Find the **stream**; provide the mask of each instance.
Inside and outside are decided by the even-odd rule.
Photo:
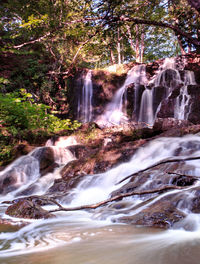
[[[0,213],[2,219],[11,219],[17,222],[29,223],[20,229],[15,226],[0,225],[0,264],[7,264],[24,263],[29,264],[47,263],[100,264],[104,262],[110,264],[114,263],[135,264],[173,264],[181,262],[182,264],[199,263],[200,252],[198,249],[200,245],[200,213],[193,213],[192,205],[194,196],[199,187],[199,180],[191,186],[186,186],[184,190],[170,190],[151,199],[138,196],[125,198],[121,201],[117,201],[105,207],[101,207],[94,210],[86,210],[56,213],[56,218],[42,220],[32,220],[12,218],[5,214],[7,203],[0,203]],[[108,198],[111,193],[123,187],[130,179],[120,182],[130,174],[149,167],[164,160],[176,158],[183,159],[187,157],[192,158],[200,156],[200,136],[189,135],[181,138],[158,138],[138,150],[128,162],[121,164],[102,174],[86,176],[68,195],[59,201],[63,206],[71,207],[95,203]],[[36,149],[31,153],[18,159],[1,172],[1,178],[11,171],[16,176],[18,172],[21,177],[16,189],[0,196],[1,201],[9,201],[22,196],[22,191],[30,186],[36,186],[34,195],[45,193],[49,186],[53,184],[53,179],[59,178],[59,169],[42,177],[39,174],[39,160],[45,147]],[[167,230],[120,223],[119,219],[124,216],[136,215],[166,197],[174,197],[184,194],[177,204],[177,209],[185,214],[185,218],[175,224]],[[172,181],[173,177],[165,178],[160,170],[149,170],[148,177],[145,182],[139,185],[137,190],[146,190],[158,187],[168,184]],[[200,169],[199,158],[193,160],[185,161],[177,169],[196,177],[200,176]],[[65,146],[62,148],[53,146],[52,149],[60,166],[75,158]],[[45,205],[45,209],[50,210],[55,209],[56,205]],[[143,175],[139,175],[134,180],[140,179]]]
[[[0,239],[7,239],[8,243],[5,247],[9,247],[9,242],[12,245],[10,249],[1,250],[0,263],[4,264],[13,264],[17,263],[24,264],[52,264],[56,263],[61,264],[67,263],[74,264],[101,264],[105,262],[109,264],[119,264],[123,263],[130,264],[174,264],[178,263],[189,264],[198,264],[200,255],[199,249],[200,243],[200,232],[189,232],[182,230],[174,230],[162,231],[158,229],[148,228],[139,228],[127,225],[114,225],[88,221],[83,220],[77,223],[63,218],[56,221],[39,221],[32,223],[27,227],[25,227],[16,233],[1,233]]]

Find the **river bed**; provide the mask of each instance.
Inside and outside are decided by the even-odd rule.
[[[0,259],[0,264],[13,264],[17,263],[24,264],[67,264],[104,264],[102,263],[115,264],[174,264],[180,263],[185,264],[198,264],[200,255],[199,247],[200,245],[200,232],[194,232],[186,231],[181,229],[177,230],[163,230],[152,228],[136,227],[128,225],[108,224],[102,221],[97,222],[93,221],[89,222],[83,219],[79,222],[69,222],[69,219],[62,219],[44,221],[44,220],[35,221],[15,232],[5,232],[0,234],[0,239],[4,238],[7,242],[1,250]]]

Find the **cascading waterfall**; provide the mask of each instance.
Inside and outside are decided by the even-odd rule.
[[[127,98],[126,89],[130,84],[134,84],[134,85],[133,120],[152,126],[154,122],[161,105],[162,100],[169,98],[172,93],[176,88],[180,90],[179,96],[176,99],[174,106],[174,117],[177,119],[187,119],[189,114],[189,105],[190,97],[187,92],[187,86],[196,84],[195,82],[194,73],[190,71],[183,71],[181,68],[182,76],[177,68],[175,58],[166,58],[155,76],[149,81],[147,80],[146,71],[146,65],[136,65],[129,71],[124,84],[115,94],[111,102],[107,105],[103,114],[95,120],[97,123],[103,126],[118,125],[128,122],[129,119],[127,113]],[[158,90],[162,88],[162,93]]]
[[[92,104],[93,88],[92,79],[92,72],[93,71],[89,70],[86,75],[83,82],[82,92],[81,93],[78,100],[78,120],[82,121],[83,123],[90,122],[92,119],[92,113],[93,109]]]
[[[147,198],[141,198],[136,196],[123,199],[124,204],[127,204],[127,209],[120,205],[120,201],[116,202],[116,206],[110,206],[101,208],[95,211],[67,212],[59,214],[53,219],[36,221],[18,231],[4,233],[0,233],[0,258],[18,255],[47,249],[51,249],[60,245],[69,247],[73,244],[84,246],[84,242],[94,236],[98,239],[98,234],[103,240],[102,234],[109,231],[112,234],[117,226],[111,225],[111,221],[130,214],[137,214],[144,210],[169,194],[173,195],[182,194],[183,190],[172,190],[155,196],[151,199]],[[196,157],[200,156],[200,136],[186,136],[181,138],[160,138],[151,142],[150,144],[138,150],[134,155],[129,162],[124,163],[114,168],[103,174],[86,176],[78,186],[69,193],[72,197],[71,203],[63,203],[62,205],[70,207],[96,203],[109,197],[111,193],[126,184],[129,180],[119,183],[125,177],[143,169],[147,168],[161,161],[175,157],[180,159]],[[129,247],[131,252],[135,244],[140,243],[150,243],[149,245],[155,254],[155,259],[150,260],[149,264],[158,263],[178,263],[176,262],[157,262],[156,258],[158,255],[152,245],[158,246],[162,241],[166,248],[185,242],[192,240],[199,240],[200,220],[199,214],[194,214],[190,212],[190,204],[194,197],[194,191],[200,187],[200,182],[196,181],[194,185],[189,187],[185,186],[186,195],[182,203],[176,207],[187,215],[184,220],[175,225],[173,230],[158,232],[154,234],[144,235],[136,232],[137,235],[132,234],[134,228],[126,231],[132,236],[128,236],[125,232],[121,232],[123,239],[120,235],[119,239]],[[149,179],[138,186],[139,190],[151,189],[152,184],[157,188],[160,186],[163,176],[162,172],[158,172],[154,170],[149,173]],[[199,178],[200,172],[200,167],[198,158],[195,160],[185,161],[186,174]],[[9,194],[0,198],[2,200],[9,200]],[[190,231],[184,231],[184,226],[192,228]],[[122,263],[121,257],[118,262],[109,262],[112,263]],[[119,230],[127,228],[123,224]],[[144,263],[142,259],[135,263]],[[169,183],[172,181],[169,176]],[[140,173],[138,177],[142,177]],[[101,262],[93,262],[100,264]],[[191,262],[196,264],[197,262]]]
[[[194,85],[196,84],[195,79],[194,72],[190,71],[184,71],[184,77],[182,86],[180,90],[180,95],[177,97],[176,102],[174,114],[174,117],[181,120],[187,120],[188,118],[190,108],[189,110],[190,95],[188,93],[187,89],[188,85]]]
[[[2,194],[7,194],[8,200],[12,199],[16,196],[23,196],[26,192],[28,196],[32,193],[43,194],[52,184],[56,178],[61,178],[59,173],[61,166],[66,164],[71,161],[75,159],[71,151],[63,147],[52,146],[50,147],[41,147],[37,148],[27,155],[19,158],[11,164],[4,170],[0,172],[0,189]],[[45,161],[41,161],[46,154],[48,160],[49,155],[53,155],[52,159],[58,169],[55,169],[55,172],[47,173],[41,177],[40,170],[40,163]],[[1,197],[0,200],[5,199],[5,197]]]
[[[124,103],[126,100],[126,88],[131,84],[135,84],[136,88],[136,95],[137,93],[137,87],[141,84],[145,84],[147,80],[146,79],[145,65],[135,65],[128,73],[125,82],[121,88],[117,91],[112,100],[106,107],[105,112],[101,116],[97,118],[96,122],[99,124],[104,125],[119,125],[128,121],[128,118],[126,113],[126,109],[123,109]]]

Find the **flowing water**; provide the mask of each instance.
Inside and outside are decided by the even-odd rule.
[[[146,83],[146,77],[145,66],[143,65],[135,65],[128,73],[125,82],[121,88],[117,91],[112,100],[106,107],[104,114],[97,118],[96,122],[99,124],[108,126],[111,125],[118,125],[124,123],[128,121],[127,113],[126,112],[126,108],[124,108],[124,105],[126,105],[126,91],[127,87],[131,84],[135,84],[136,95],[138,86]]]
[[[152,126],[160,109],[162,101],[169,98],[174,91],[177,90],[178,94],[175,99],[173,113],[174,111],[174,118],[182,120],[187,120],[190,112],[190,96],[187,90],[188,85],[196,85],[194,74],[192,71],[183,70],[184,65],[178,67],[174,58],[166,58],[156,73],[151,80],[148,80],[146,74],[146,65],[135,65],[128,73],[125,82],[121,88],[115,93],[111,102],[107,105],[103,114],[95,120],[97,123],[103,126],[119,125],[128,122],[130,119],[127,114],[127,87],[132,84],[134,87],[133,113],[132,119],[148,125]],[[162,93],[158,92],[162,87]]]
[[[15,263],[46,263],[101,264],[105,262],[109,263],[142,264],[173,264],[177,263],[188,264],[198,264],[200,255],[199,249],[200,243],[200,215],[196,213],[191,213],[189,209],[182,204],[178,207],[187,215],[185,219],[174,225],[172,229],[164,231],[160,229],[137,227],[126,224],[117,224],[116,220],[123,216],[136,214],[170,193],[175,195],[183,190],[172,190],[144,203],[145,199],[137,196],[122,199],[127,204],[126,210],[116,204],[120,205],[120,201],[105,207],[101,207],[94,210],[86,210],[56,213],[56,219],[42,220],[24,220],[30,223],[18,230],[14,230],[1,226],[0,239],[0,263],[4,264]],[[125,177],[133,173],[151,166],[163,160],[177,158],[181,159],[186,158],[200,157],[200,136],[187,136],[180,138],[160,138],[139,149],[130,160],[102,174],[86,176],[78,186],[70,191],[71,200],[60,200],[63,206],[71,207],[99,202],[109,197],[111,193],[127,183],[128,179],[120,183]],[[38,161],[41,149],[37,149],[29,155],[19,159],[1,173],[1,178],[12,168],[16,167],[21,169],[20,175],[23,171],[23,166],[26,173],[32,169],[32,162],[27,163],[23,160],[28,157],[33,157]],[[185,162],[187,169],[187,174],[197,177],[200,175],[200,165],[199,158]],[[158,182],[158,177],[162,177],[161,173],[151,172],[148,180],[140,185],[140,189],[149,189],[152,183]],[[65,147],[60,153],[60,166],[73,158]],[[186,205],[190,203],[193,193],[191,188],[200,186],[200,182],[196,181],[193,186],[186,187]],[[34,177],[29,172],[25,178],[25,186],[41,178],[37,169]],[[15,190],[1,196],[1,201],[8,201],[21,195]],[[47,185],[39,183],[36,193],[45,193]],[[1,218],[10,218],[3,213],[8,204],[0,203]],[[57,178],[60,170],[56,170],[50,178]],[[43,207],[49,209],[56,208],[52,205]],[[184,170],[184,165],[182,164],[180,169]],[[11,219],[17,222],[23,220]],[[54,152],[57,156],[58,151]],[[52,180],[48,183],[52,184]]]
[[[83,123],[90,122],[92,119],[92,113],[93,109],[92,104],[93,88],[92,79],[92,72],[93,71],[89,70],[86,75],[83,82],[82,92],[78,100],[78,120],[82,121]]]

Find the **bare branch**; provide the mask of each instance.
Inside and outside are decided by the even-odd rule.
[[[148,170],[156,167],[163,164],[177,162],[187,161],[200,159],[200,156],[196,157],[183,158],[177,159],[178,158],[174,159],[166,159],[159,162],[155,164],[144,169],[140,170],[137,172],[127,176],[117,183],[116,184],[116,185],[119,184],[128,179],[139,174],[140,173],[144,172]]]
[[[49,32],[47,33],[43,36],[37,39],[18,45],[12,47],[15,48],[17,49],[30,44],[35,44],[33,43],[39,42],[43,40],[52,33]]]
[[[115,18],[114,17],[113,22],[117,21],[128,22],[132,22],[136,24],[140,24],[151,25],[166,28],[172,29],[175,33],[179,34],[189,40],[190,40],[191,43],[195,45],[200,46],[200,41],[196,38],[193,37],[189,34],[183,31],[178,27],[167,23],[165,22],[148,20],[136,18],[122,16],[119,18]]]
[[[136,195],[152,194],[158,192],[162,192],[170,190],[181,190],[185,188],[186,187],[182,187],[170,185],[168,186],[167,186],[159,188],[153,190],[135,191],[123,194],[120,194],[107,199],[98,203],[87,205],[80,206],[68,208],[63,207],[60,205],[59,204],[59,208],[54,210],[50,210],[49,213],[52,213],[62,211],[74,211],[88,209],[95,209],[108,203],[131,196]]]

